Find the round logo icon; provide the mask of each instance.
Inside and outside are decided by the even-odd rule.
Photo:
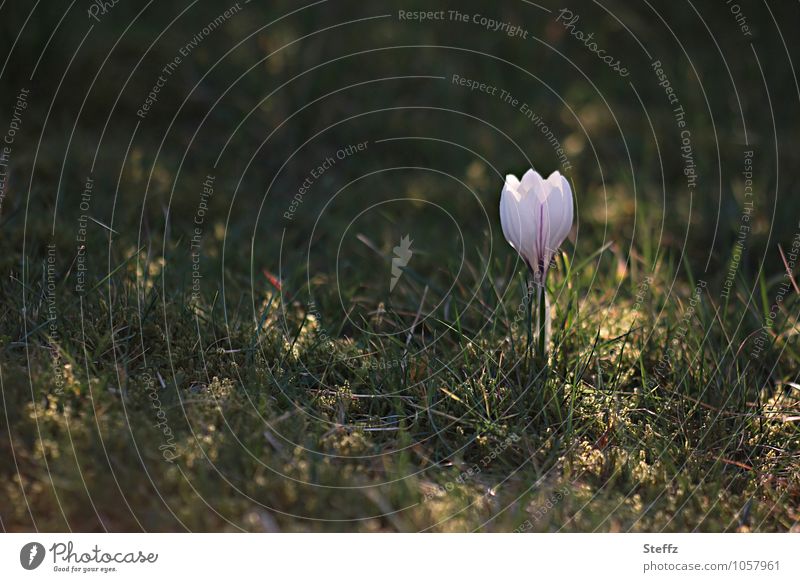
[[[37,542],[30,542],[23,546],[20,552],[20,562],[23,568],[27,570],[33,570],[40,566],[45,557],[45,549],[43,545]]]

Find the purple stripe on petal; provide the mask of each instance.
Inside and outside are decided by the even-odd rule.
[[[544,204],[540,204],[540,209],[539,232],[539,245],[537,251],[537,257],[538,267],[541,280],[542,279],[541,283],[543,284],[544,267],[543,254],[544,256],[543,249],[544,244],[543,241],[543,216]]]

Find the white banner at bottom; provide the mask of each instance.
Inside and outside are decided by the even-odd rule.
[[[174,575],[191,582],[252,579],[352,581],[361,580],[398,581],[442,579],[460,581],[569,579],[606,580],[800,580],[800,536],[793,534],[164,534],[13,534],[0,534],[0,580],[101,580],[114,581],[169,580]]]

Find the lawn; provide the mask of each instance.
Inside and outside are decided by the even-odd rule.
[[[5,531],[327,531],[392,532],[797,531],[800,518],[800,352],[798,336],[800,230],[797,41],[789,25],[799,16],[798,6],[742,3],[738,14],[727,4],[594,3],[458,2],[458,9],[436,2],[200,2],[68,9],[60,3],[0,5],[1,72],[0,163],[0,524]],[[527,268],[503,237],[498,208],[505,175],[530,169],[565,174],[574,192],[575,224],[549,269],[552,336],[547,361],[536,356]]]

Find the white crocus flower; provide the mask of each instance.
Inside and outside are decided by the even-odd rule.
[[[543,286],[549,265],[558,248],[563,242],[571,229],[573,218],[573,205],[572,192],[568,182],[558,171],[553,172],[546,180],[535,171],[530,168],[519,181],[512,173],[507,176],[502,192],[500,204],[500,214],[503,233],[509,243],[525,261],[537,284]]]
[[[530,168],[519,181],[513,174],[507,176],[501,195],[500,208],[501,224],[505,238],[526,263],[536,286],[538,307],[536,316],[539,339],[539,351],[541,358],[545,357],[546,346],[549,342],[549,312],[545,290],[547,272],[554,255],[570,231],[573,219],[573,204],[572,193],[569,183],[557,170],[546,179]]]

